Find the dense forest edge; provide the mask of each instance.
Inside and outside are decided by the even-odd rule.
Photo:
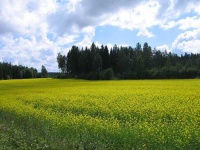
[[[41,70],[41,72],[38,72],[36,68],[31,67],[31,68],[25,66],[19,65],[12,65],[11,63],[7,63],[3,62],[2,64],[0,61],[0,80],[17,79],[22,79],[39,78],[44,78],[48,77],[48,73],[45,67],[45,66],[42,65]]]
[[[159,50],[153,49],[147,44],[149,43],[144,43],[143,48],[140,43],[137,43],[135,48],[131,47],[132,46],[126,47],[114,45],[110,50],[107,46],[102,45],[101,47],[96,46],[93,42],[89,49],[88,47],[80,49],[80,48],[76,46],[72,46],[71,50],[65,56],[58,52],[57,60],[59,68],[64,75],[59,77],[68,77],[84,79],[95,80],[123,79],[175,79],[200,78],[200,54],[186,54],[179,56],[176,54],[166,51],[162,52]]]
[[[135,48],[130,46],[128,47],[114,45],[110,50],[106,45],[101,45],[101,47],[96,46],[94,42],[90,47],[80,48],[76,46],[72,46],[68,53],[65,56],[58,52],[57,58],[58,68],[60,69],[60,73],[48,72],[46,68],[42,65],[40,73],[34,68],[30,68],[20,65],[13,65],[9,63],[0,62],[0,79],[13,79],[36,78],[44,77],[65,78],[73,78],[93,80],[100,80],[123,79],[179,79],[200,78],[200,54],[186,54],[179,56],[173,53],[165,51],[163,52],[159,50],[150,48],[152,47],[147,44],[149,43],[144,43],[143,48],[140,43],[137,43]]]

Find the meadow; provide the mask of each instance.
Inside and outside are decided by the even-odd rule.
[[[200,80],[196,79],[190,80],[127,80],[105,81],[96,81],[76,80],[70,79],[66,80],[50,79],[32,79],[30,80],[10,80],[0,81],[0,150],[7,149],[124,149],[200,149]]]

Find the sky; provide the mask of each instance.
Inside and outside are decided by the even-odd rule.
[[[56,59],[58,53],[66,55],[70,48],[74,45],[82,47],[90,46],[94,42],[97,46],[106,45],[110,48],[115,44],[119,46],[130,46],[135,47],[138,42],[143,45],[146,41],[152,47],[162,51],[166,50],[170,52],[178,54],[191,53],[200,53],[200,0],[0,0],[0,62],[9,62],[15,65],[20,65],[37,68],[39,72],[43,64],[49,72],[57,72],[58,70]]]

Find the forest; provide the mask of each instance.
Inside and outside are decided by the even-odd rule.
[[[105,44],[100,47],[96,46],[94,42],[90,47],[80,48],[76,46],[72,46],[67,55],[63,55],[59,52],[57,56],[58,67],[63,74],[64,75],[59,77],[68,77],[86,79],[96,80],[117,79],[171,79],[200,78],[200,54],[186,54],[179,56],[173,53],[165,51],[163,52],[157,49],[153,49],[145,42],[143,46],[139,43],[137,43],[135,48],[131,47],[132,46],[126,47],[114,45],[110,50]]]
[[[145,42],[143,46],[138,42],[134,48],[130,46],[128,47],[119,46],[115,45],[110,49],[105,45],[101,45],[101,47],[96,46],[94,42],[90,47],[80,48],[76,46],[72,46],[66,55],[62,55],[61,53],[58,53],[57,58],[58,67],[60,70],[59,74],[54,72],[48,73],[45,67],[43,64],[39,73],[36,68],[31,67],[31,68],[20,65],[13,65],[10,63],[4,62],[0,63],[0,79],[18,79],[35,78],[46,77],[69,78],[75,78],[93,80],[99,80],[122,79],[177,79],[200,78],[200,54],[186,54],[178,55],[170,52],[153,49]]]
[[[0,80],[15,79],[24,79],[35,78],[46,77],[48,76],[47,72],[48,73],[45,67],[45,66],[42,65],[41,69],[41,73],[38,73],[37,69],[32,67],[30,68],[25,66],[19,65],[12,65],[11,63],[7,63],[3,62],[2,64],[0,61]]]

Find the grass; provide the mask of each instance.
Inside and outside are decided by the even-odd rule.
[[[16,80],[0,81],[0,145],[2,145],[2,149],[200,149],[200,132],[199,128],[200,108],[200,80],[138,80],[116,81],[96,81],[74,80],[40,79],[32,80]]]

